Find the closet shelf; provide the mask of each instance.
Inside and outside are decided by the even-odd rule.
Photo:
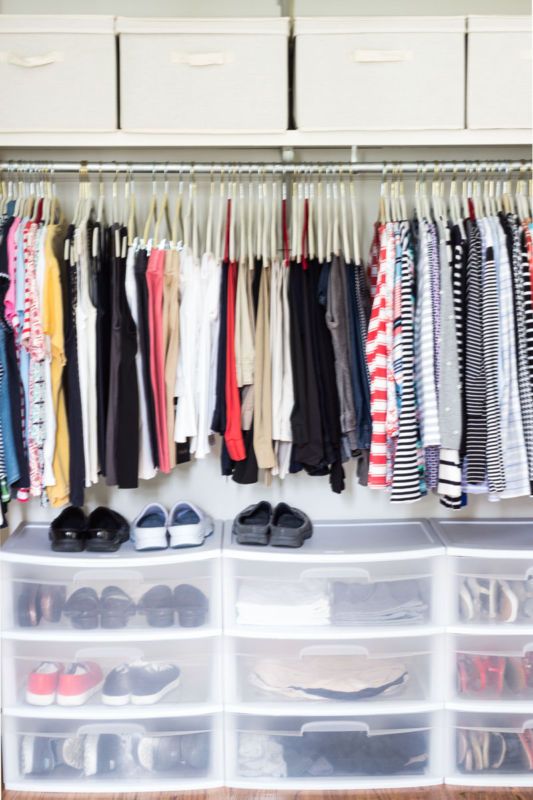
[[[147,719],[152,720],[168,718],[203,716],[207,714],[217,714],[222,712],[222,705],[215,703],[181,703],[175,702],[150,705],[132,705],[118,706],[96,705],[85,705],[70,707],[55,705],[40,707],[22,704],[4,707],[3,711],[4,715],[19,718],[39,719],[86,720],[102,720],[107,722],[111,719],[114,721]]]
[[[376,702],[372,700],[366,701],[344,702],[325,701],[277,702],[268,701],[260,702],[252,702],[226,703],[224,707],[226,713],[267,716],[272,717],[356,717],[360,715],[396,715],[432,712],[442,710],[442,703],[422,700],[404,700],[398,699]]]
[[[530,129],[501,129],[497,130],[369,131],[317,131],[309,132],[297,130],[275,133],[225,133],[221,132],[183,133],[129,132],[122,131],[100,132],[20,132],[0,133],[0,148],[90,148],[149,148],[153,147],[210,148],[268,148],[272,147],[309,148],[359,147],[364,148],[384,147],[487,146],[526,146],[532,144],[532,134]]]
[[[157,641],[181,641],[195,639],[215,638],[221,635],[221,627],[213,626],[203,626],[195,628],[182,628],[177,626],[165,628],[142,628],[106,629],[98,628],[86,630],[71,628],[17,628],[5,629],[2,633],[2,638],[6,640],[18,641],[53,642],[68,642],[79,641],[105,644],[130,642],[135,643]]]
[[[360,638],[375,639],[401,639],[407,636],[433,636],[441,633],[442,628],[437,625],[429,624],[393,626],[388,625],[374,626],[360,626],[356,627],[323,625],[319,626],[278,626],[246,625],[228,625],[224,629],[224,635],[244,639],[263,639],[296,640],[305,639],[321,641],[328,640],[347,640]]]

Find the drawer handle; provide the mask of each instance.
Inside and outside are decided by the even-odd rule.
[[[368,570],[356,567],[350,568],[335,567],[329,567],[311,568],[302,572],[302,579],[327,578],[325,579],[336,578],[355,579],[361,582],[371,582],[371,576]]]
[[[336,732],[340,731],[345,732],[369,732],[369,726],[367,723],[350,720],[325,720],[323,721],[310,722],[302,725],[300,730],[302,734],[309,732]]]
[[[193,67],[218,66],[231,63],[234,59],[232,53],[222,52],[190,53],[174,52],[171,55],[171,63],[180,64],[184,64]]]
[[[358,645],[345,645],[340,644],[336,645],[314,645],[303,648],[300,652],[300,658],[308,656],[326,656],[330,655],[347,656],[352,656],[363,655],[368,657],[369,653],[366,647]]]
[[[76,651],[75,656],[75,661],[81,661],[90,660],[96,658],[115,658],[123,662],[133,662],[142,660],[143,656],[143,652],[138,648],[131,647],[127,648],[108,648],[102,647],[83,648]]]
[[[124,722],[123,723],[117,722],[99,722],[83,725],[78,728],[78,735],[91,734],[96,734],[104,732],[108,733],[125,734],[145,734],[145,728],[140,724]]]
[[[38,67],[60,62],[64,60],[63,54],[57,51],[54,51],[49,53],[38,56],[23,56],[10,52],[3,54],[1,60],[13,65],[28,68]]]
[[[351,60],[356,63],[391,63],[404,62],[413,60],[413,51],[393,50],[356,50],[351,55]]]

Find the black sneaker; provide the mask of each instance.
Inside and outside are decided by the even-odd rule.
[[[168,693],[179,686],[180,680],[180,670],[176,665],[164,663],[150,663],[138,662],[130,666],[131,703],[141,705],[147,705],[157,703]]]
[[[120,706],[127,704],[130,700],[131,690],[131,676],[130,667],[126,664],[121,664],[113,669],[107,676],[104,682],[102,692],[102,702],[107,705]]]
[[[112,773],[126,773],[131,756],[132,746],[131,736],[123,736],[116,734],[90,734],[85,737],[84,758],[84,777],[91,777],[97,775],[106,775]]]

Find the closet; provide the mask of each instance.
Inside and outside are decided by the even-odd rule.
[[[513,345],[512,304],[525,311],[518,321],[529,345],[531,269],[531,15],[525,0],[453,0],[432,16],[423,2],[365,2],[253,2],[234,0],[193,4],[163,0],[81,4],[84,13],[70,16],[62,0],[0,0],[0,71],[5,98],[0,109],[0,180],[3,216],[27,220],[30,235],[61,226],[68,246],[56,248],[57,264],[73,276],[96,277],[80,256],[79,241],[92,241],[93,267],[108,235],[117,272],[132,278],[139,254],[157,270],[178,259],[195,290],[179,309],[178,379],[168,393],[162,379],[155,390],[149,357],[130,357],[141,419],[151,390],[159,411],[153,425],[165,419],[168,463],[150,426],[138,426],[138,442],[127,430],[130,399],[115,409],[124,446],[104,440],[99,408],[98,337],[80,337],[77,355],[84,364],[82,423],[69,429],[84,473],[75,502],[111,506],[132,520],[146,503],[191,499],[218,521],[214,538],[199,550],[146,555],[125,548],[115,560],[54,558],[48,548],[47,528],[66,496],[44,470],[17,495],[17,479],[0,485],[7,506],[3,556],[4,779],[10,788],[44,790],[52,779],[25,773],[19,760],[23,741],[126,735],[170,747],[175,738],[195,744],[194,758],[166,774],[136,762],[138,781],[120,787],[175,791],[228,785],[246,789],[391,787],[439,784],[531,785],[531,764],[509,760],[507,770],[486,769],[477,745],[490,742],[494,764],[504,745],[530,738],[530,694],[509,688],[483,693],[476,688],[481,673],[493,689],[503,668],[523,682],[533,636],[521,591],[530,585],[530,429],[521,435],[519,490],[473,477],[463,506],[461,446],[453,426],[453,447],[431,437],[409,443],[409,481],[397,447],[402,407],[394,387],[421,379],[409,359],[409,329],[414,359],[421,362],[422,318],[432,319],[431,340],[422,346],[434,369],[426,388],[442,421],[460,399],[448,385],[446,403],[434,391],[453,361],[448,345],[463,333],[459,295],[440,296],[437,276],[459,274],[459,258],[440,223],[449,219],[466,240],[465,221],[479,219],[492,304],[508,346],[503,360],[492,341],[489,382],[502,410],[506,391],[531,426],[531,397],[516,387],[531,365]],[[138,614],[121,632],[72,630],[65,619],[29,629],[17,625],[17,601],[30,585],[92,586],[99,594],[111,580],[138,600],[152,585],[192,583],[208,596],[209,611],[203,628],[155,630]],[[181,690],[157,707],[112,709],[94,702],[78,708],[32,707],[24,701],[24,678],[39,661],[96,659],[111,670],[125,658],[164,662],[172,651],[183,672]],[[306,658],[315,668],[335,656],[376,662],[401,683],[404,665],[410,677],[401,694],[343,703],[271,690]],[[264,499],[300,506],[315,522],[315,535],[298,553],[241,547],[231,537],[231,520],[243,507]],[[300,400],[318,403],[322,452],[309,458],[312,437],[300,441],[298,465],[291,456],[296,356],[275,337],[302,308],[301,332],[324,334],[309,353],[316,379],[300,386]],[[417,585],[418,599],[401,634],[342,604],[330,604],[343,581],[349,586]],[[303,752],[305,742],[321,741],[330,757],[340,739],[400,739],[406,734],[415,749],[394,774],[384,774],[373,746],[366,751],[375,771]],[[402,332],[403,361],[395,360],[400,339],[387,335],[386,359],[392,366],[392,390],[386,390],[385,451],[352,422],[343,391],[376,419],[376,385],[380,394],[380,322]],[[227,416],[213,425],[219,362],[221,310],[236,317],[230,383],[226,348],[222,389],[239,402],[229,412],[238,441],[228,436]],[[283,620],[282,590],[298,592],[311,583],[320,624]],[[63,768],[55,776],[65,791],[114,789],[117,780]],[[335,296],[350,304],[344,343],[326,322],[327,296],[341,273],[346,282]],[[86,281],[74,323],[98,329],[98,284]],[[435,445],[445,449],[430,462],[431,481],[420,479],[418,455]],[[425,233],[427,274],[415,258],[423,219],[431,220]],[[119,474],[101,476],[102,459],[120,452]],[[48,239],[33,241],[37,285]],[[190,397],[191,375],[202,369],[203,395]],[[126,311],[133,297],[131,279],[115,298]],[[246,349],[253,340],[253,356],[256,396],[251,392]],[[506,624],[492,616],[503,602],[515,609]],[[255,428],[240,424],[250,410],[266,436],[254,438]],[[235,290],[235,305],[220,307],[220,287]],[[356,354],[341,376],[339,353],[350,349]],[[507,281],[502,309],[499,266],[505,261]],[[370,314],[376,296],[383,298],[384,318]],[[262,342],[255,334],[258,318],[269,321]],[[274,420],[266,396],[286,410]],[[496,238],[498,271],[486,253]],[[72,313],[69,297],[49,307]],[[470,391],[476,394],[476,364],[470,363]],[[441,329],[432,313],[438,295]],[[513,240],[515,259],[504,256]]]

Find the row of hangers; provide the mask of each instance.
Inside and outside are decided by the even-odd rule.
[[[97,192],[86,165],[83,161],[79,169],[79,185],[73,223],[78,226],[92,218],[101,223],[114,222],[127,225],[129,245],[137,238],[151,246],[169,247],[187,245],[198,258],[201,254],[200,247],[220,258],[225,254],[227,234],[228,255],[253,262],[253,258],[261,256],[266,260],[288,256],[288,251],[299,260],[305,255],[322,260],[342,250],[346,259],[361,261],[357,227],[357,178],[339,165],[314,166],[290,179],[252,167],[246,175],[231,164],[217,175],[211,170],[205,219],[200,220],[195,165],[177,175],[175,198],[171,203],[170,182],[166,168],[158,182],[155,166],[152,172],[152,188],[144,224],[138,228],[137,196],[133,165],[122,172],[124,186],[120,188],[121,170],[116,170],[111,182],[111,207],[106,209],[107,195],[103,172],[99,169]],[[448,182],[440,164],[420,165],[415,177],[414,204],[418,218],[448,218],[460,224],[469,214],[469,201],[473,203],[476,216],[491,216],[502,210],[528,220],[533,216],[531,176],[527,181],[525,166],[519,170],[513,191],[512,174],[506,165],[499,167],[476,164],[467,169],[460,185],[456,169]],[[0,184],[0,211],[4,213],[10,200],[15,200],[15,214],[50,222],[56,221],[61,212],[55,184],[53,166],[39,171],[26,164],[12,166]],[[383,222],[409,219],[402,164],[383,164],[378,217]],[[229,217],[229,229],[226,233],[226,222]]]

